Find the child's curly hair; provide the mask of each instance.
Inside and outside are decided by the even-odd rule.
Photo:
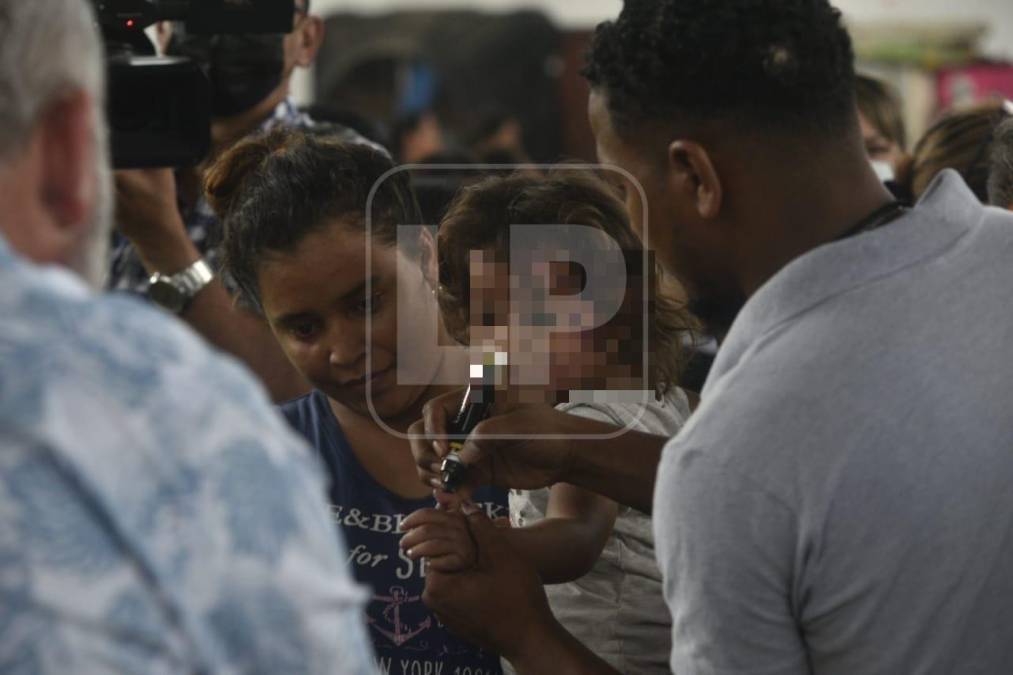
[[[684,307],[660,290],[660,269],[649,255],[650,269],[644,270],[644,246],[631,226],[625,207],[607,183],[587,172],[560,168],[546,176],[524,173],[488,178],[463,190],[452,203],[440,226],[438,247],[440,284],[439,301],[447,329],[461,344],[467,344],[470,324],[470,252],[476,250],[491,251],[497,260],[508,261],[510,247],[510,229],[512,225],[578,225],[596,227],[614,239],[625,256],[627,269],[635,275],[648,274],[650,289],[648,304],[648,342],[651,354],[649,379],[660,397],[677,385],[687,357],[681,341],[694,330],[694,321]],[[643,336],[634,333],[622,352],[628,357],[642,354]]]

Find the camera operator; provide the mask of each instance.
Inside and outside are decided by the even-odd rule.
[[[200,167],[175,173],[169,170],[133,170],[116,172],[117,220],[124,239],[114,251],[109,287],[113,289],[145,294],[179,315],[214,345],[242,359],[264,382],[275,401],[288,400],[307,392],[310,388],[284,356],[265,322],[253,312],[235,304],[227,280],[218,277],[217,219],[200,192]],[[323,20],[309,13],[309,0],[297,0],[293,31],[285,35],[196,37],[178,33],[168,36],[167,54],[189,56],[207,64],[213,89],[212,158],[248,135],[280,126],[310,127],[314,121],[298,111],[288,94],[294,69],[310,67],[323,40]],[[350,140],[366,141],[350,130],[342,132]]]

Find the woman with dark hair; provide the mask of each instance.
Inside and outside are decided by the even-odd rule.
[[[366,617],[382,671],[500,673],[498,657],[452,637],[421,601],[427,563],[438,569],[442,560],[414,560],[399,549],[399,525],[406,515],[435,504],[431,488],[420,487],[405,432],[429,399],[467,381],[467,354],[441,349],[439,344],[452,344],[440,321],[435,295],[437,273],[435,241],[423,228],[398,246],[398,225],[419,223],[416,203],[404,173],[392,173],[391,159],[370,146],[340,142],[323,133],[279,131],[243,142],[223,155],[209,172],[205,189],[224,226],[225,267],[245,299],[264,314],[285,354],[314,387],[314,392],[280,407],[290,422],[318,451],[331,477],[330,496],[335,520],[341,525],[356,578],[373,590]],[[505,515],[505,494],[488,491],[474,497],[492,516]],[[399,336],[411,335],[413,348],[407,356],[399,348]]]

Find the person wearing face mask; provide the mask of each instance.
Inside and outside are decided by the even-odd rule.
[[[174,173],[168,169],[120,171],[116,174],[117,220],[123,240],[113,253],[108,288],[142,294],[175,313],[218,348],[239,358],[258,375],[276,401],[286,400],[310,390],[307,383],[284,358],[266,324],[247,308],[234,305],[232,284],[218,276],[220,255],[215,240],[219,221],[200,193],[201,167]],[[311,66],[323,39],[323,21],[310,13],[309,0],[297,0],[292,32],[282,35],[195,36],[174,25],[171,35],[163,34],[166,53],[187,56],[202,64],[213,86],[212,153],[209,162],[246,136],[280,127],[310,128],[314,120],[299,112],[289,95],[293,71]],[[350,130],[334,132],[345,141],[370,143]]]
[[[856,77],[855,85],[856,99],[863,139],[869,159],[881,180],[885,182],[893,180],[907,156],[906,131],[901,103],[896,91],[886,83],[876,78],[859,73]]]
[[[858,72],[855,77],[855,95],[863,140],[870,163],[879,178],[899,201],[909,205],[913,201],[910,191],[896,179],[911,158],[907,150],[906,132],[901,101],[896,90],[884,81]]]

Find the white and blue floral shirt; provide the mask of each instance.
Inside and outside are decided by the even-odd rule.
[[[322,475],[313,456],[272,408],[261,388],[234,361],[213,352],[183,325],[129,297],[97,298],[65,270],[39,268],[16,257],[0,239],[0,673],[332,673],[354,675],[374,672],[375,664],[363,621],[364,594],[347,572],[343,542],[329,518]]]

